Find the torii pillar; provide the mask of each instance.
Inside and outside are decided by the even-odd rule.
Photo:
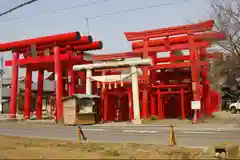
[[[12,54],[12,74],[11,85],[11,89],[10,106],[10,118],[16,118],[17,105],[17,101],[18,85],[18,66],[17,62],[19,59],[19,53],[16,51],[15,50]]]
[[[39,70],[38,73],[38,81],[37,88],[38,86],[37,91],[37,97],[36,112],[36,118],[38,119],[42,119],[42,99],[43,95],[44,83],[44,70]]]
[[[54,70],[55,74],[56,88],[56,121],[61,121],[63,118],[63,110],[62,99],[63,85],[62,74],[62,70],[60,56],[60,47],[58,46],[54,46],[53,50],[54,54]]]
[[[25,86],[25,92],[24,107],[24,117],[25,119],[29,119],[30,118],[31,102],[31,92],[32,88],[31,90],[32,86],[32,71],[30,67],[27,67],[26,70]]]

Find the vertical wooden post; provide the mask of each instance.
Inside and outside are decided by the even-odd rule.
[[[55,76],[56,80],[56,108],[57,106],[56,113],[56,121],[58,121],[62,120],[63,116],[63,110],[62,99],[63,85],[62,74],[62,70],[60,56],[60,50],[59,46],[54,46],[53,50],[54,54],[54,69],[56,77]]]
[[[105,97],[105,86],[103,86],[104,82],[103,81],[102,86],[100,84],[101,89],[100,98],[101,103],[100,101],[101,105],[101,113],[102,121],[105,121],[104,117],[105,111],[104,112],[105,108],[104,110],[105,106],[104,107],[105,103],[104,101]],[[102,76],[105,75],[105,71],[103,71],[102,74]]]
[[[71,96],[77,91],[75,91],[76,89],[76,81],[75,74],[73,70],[73,64],[71,62],[73,54],[71,50],[69,50],[67,54],[69,55],[69,59],[68,70],[68,83],[67,81],[68,85],[68,95]]]
[[[161,94],[159,88],[157,92],[158,102],[158,115],[159,119],[163,119],[164,117],[163,109],[163,105],[162,102],[163,104]]]
[[[24,108],[24,115],[25,119],[29,119],[30,117],[31,101],[31,95],[32,79],[32,71],[30,67],[27,67],[26,69],[25,90]]]
[[[207,77],[208,77],[208,75],[207,68],[206,68],[202,71],[203,85],[203,98],[204,108],[204,112],[205,116],[210,117],[212,116],[211,104],[210,89],[210,83]]]
[[[200,101],[200,71],[199,58],[198,51],[195,45],[195,43],[192,37],[190,36],[189,40],[190,50],[190,54],[191,68],[192,84],[193,100],[196,101]],[[200,114],[198,110],[195,110],[195,113],[197,120],[200,116]]]
[[[152,84],[155,84],[157,79],[157,77],[156,70],[151,70],[150,73],[151,80],[150,80]],[[156,65],[157,53],[152,53],[151,55],[153,66],[155,66]]]
[[[202,67],[202,72],[201,72],[203,88],[202,89],[203,93],[202,94],[203,106],[202,104],[203,113],[206,115],[204,116],[211,117],[212,115],[211,105],[210,88],[210,83],[208,79],[208,67],[204,67],[203,69]],[[199,50],[201,55],[203,55],[200,57],[206,58],[207,53],[206,48],[200,48]]]
[[[151,116],[156,116],[156,99],[154,94],[152,92],[151,97]]]
[[[151,101],[150,105],[151,104],[150,108],[151,114],[151,116],[156,116],[156,99],[154,94],[152,92],[151,97]],[[151,82],[152,84],[156,84],[157,77],[156,72],[156,70],[153,70],[150,72],[151,76]],[[157,53],[152,53],[151,58],[152,58],[152,62],[154,66],[156,65]]]
[[[108,120],[108,96],[109,96],[105,91],[104,98],[104,104],[103,113],[104,111],[103,118],[104,122],[107,122]]]
[[[17,106],[17,102],[18,86],[18,63],[17,65],[19,58],[19,53],[15,51],[15,52],[12,53],[12,74],[11,85],[11,89],[10,106],[10,118],[15,118],[16,116]]]
[[[133,105],[132,96],[132,92],[130,88],[128,91],[129,107],[129,119],[132,120],[133,120],[134,116],[133,118],[134,115],[133,110]]]
[[[149,71],[147,66],[143,66],[145,67],[142,67],[143,71],[143,75],[144,83],[143,81],[144,85],[143,83],[144,86],[143,91],[142,95],[143,93],[142,99],[143,103],[142,101],[142,114],[144,115],[142,115],[145,120],[148,116],[148,88],[149,78],[148,71]],[[148,58],[148,39],[144,39],[144,47],[143,58]]]
[[[132,80],[132,88],[133,104],[134,116],[134,120],[132,122],[136,124],[140,124],[141,122],[140,113],[139,96],[139,86],[138,79],[137,70],[136,66],[131,66]],[[144,112],[146,113],[145,111],[149,108],[145,108],[143,107]],[[148,92],[147,95],[148,97]],[[147,100],[146,98],[145,100]],[[148,104],[148,101],[147,102]]]
[[[86,69],[86,94],[88,94],[88,95],[92,94],[92,81],[91,83],[92,70],[88,69],[87,71]]]
[[[38,119],[42,119],[42,102],[44,82],[44,70],[40,70],[39,72],[38,70],[38,82],[37,93],[37,97],[36,112],[36,118]]]
[[[180,90],[181,104],[181,116],[183,121],[185,118],[185,104],[184,100],[185,102],[184,94],[184,90],[182,87]]]

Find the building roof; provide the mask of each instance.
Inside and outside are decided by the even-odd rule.
[[[7,77],[5,77],[4,79],[3,77],[3,81],[2,84],[5,85],[10,85],[11,83],[11,78]],[[18,79],[20,82],[25,80],[25,78],[23,77],[19,77]]]
[[[44,80],[44,84],[43,91],[46,92],[54,92],[53,87],[53,81],[48,80]],[[10,98],[10,96],[11,88],[3,87],[2,90],[2,97],[5,98]],[[18,87],[19,87],[20,90],[25,90],[25,82],[20,82]],[[33,83],[32,84],[32,91],[37,91],[37,82]],[[7,85],[8,81],[8,79],[4,82],[6,82],[5,85]],[[9,82],[11,82],[10,78],[9,81]],[[11,83],[9,83],[9,84],[10,85]]]
[[[53,87],[53,83],[55,82],[48,80],[44,80],[43,85],[43,91],[48,92],[54,92]],[[37,85],[38,87],[37,82],[33,83],[32,84],[32,91],[37,91],[38,89]]]
[[[80,94],[74,94],[73,96],[77,97],[78,99],[89,98],[100,98],[100,96],[96,95]]]
[[[44,80],[43,85],[43,91],[46,92],[54,92],[53,87],[53,83],[55,82],[48,80]],[[36,82],[32,83],[32,89],[31,87],[32,91],[37,91],[38,89],[38,84],[39,83]],[[19,84],[19,89],[24,90],[25,90],[25,84],[26,83],[22,82],[20,83]]]
[[[70,98],[74,97],[78,99],[97,99],[101,97],[97,95],[80,94],[73,94],[73,96],[65,97],[61,100],[66,100]]]

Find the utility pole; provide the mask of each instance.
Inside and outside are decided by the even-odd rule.
[[[2,91],[3,77],[4,72],[3,63],[3,58],[1,55],[0,62],[0,112],[1,114],[3,110],[2,101]]]
[[[90,18],[84,18],[86,19],[86,23],[88,34],[90,34],[89,19]]]

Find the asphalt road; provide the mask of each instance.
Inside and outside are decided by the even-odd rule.
[[[108,142],[130,142],[141,143],[158,144],[162,144],[166,145],[169,144],[169,127],[122,127],[100,126],[82,126],[83,130],[89,141]],[[177,144],[181,146],[202,147],[206,147],[211,146],[217,143],[226,142],[231,142],[240,143],[240,136],[239,131],[234,130],[230,131],[212,130],[192,129],[176,129],[175,133]],[[66,140],[77,141],[77,127],[63,127],[50,125],[46,126],[34,125],[34,127],[29,127],[26,125],[19,125],[15,127],[8,126],[8,127],[0,125],[0,134],[3,135],[21,136],[42,138]]]

